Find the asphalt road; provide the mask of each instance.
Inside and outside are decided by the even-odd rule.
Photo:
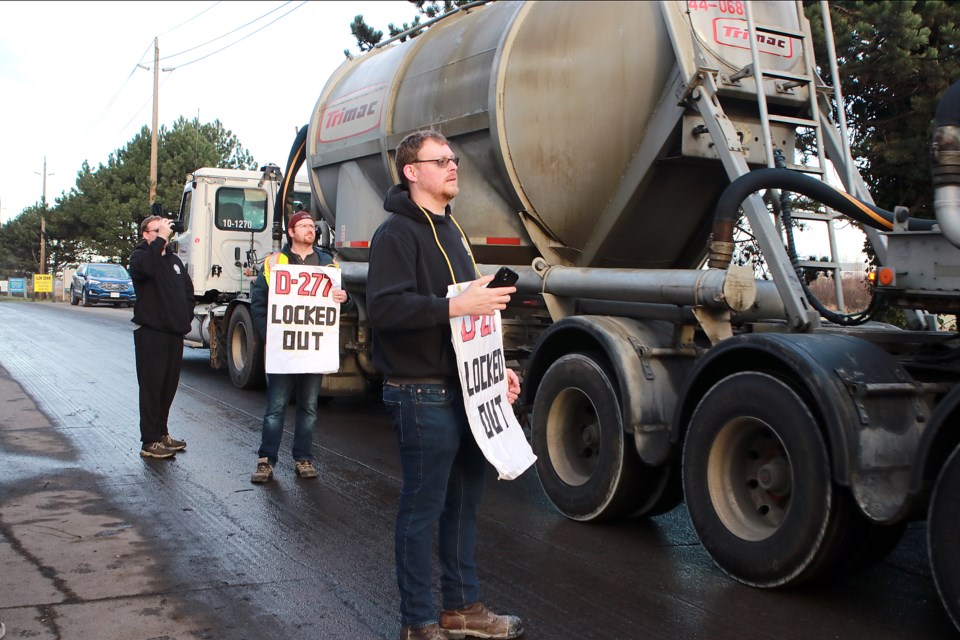
[[[289,454],[290,431],[285,435],[276,481],[263,487],[251,484],[264,402],[264,392],[234,390],[226,373],[209,369],[206,351],[187,350],[180,389],[172,410],[171,433],[190,442],[187,451],[169,462],[138,457],[137,391],[129,310],[4,301],[0,305],[0,616],[11,638],[67,638],[113,640],[141,638],[308,638],[393,639],[400,628],[392,560],[393,522],[400,477],[392,434],[378,396],[334,400],[322,407],[314,444],[321,477],[310,482],[295,478]],[[697,542],[683,506],[653,520],[592,526],[566,520],[550,507],[532,469],[513,482],[497,481],[491,472],[478,538],[483,600],[492,608],[522,616],[530,640],[582,639],[930,639],[959,637],[941,607],[927,564],[924,524],[912,524],[901,544],[887,559],[858,573],[802,590],[762,591],[740,586],[717,569]]]

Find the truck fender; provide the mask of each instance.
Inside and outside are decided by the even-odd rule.
[[[697,362],[682,391],[670,440],[681,449],[689,421],[700,399],[715,383],[729,375],[747,370],[758,371],[776,377],[786,383],[803,399],[820,426],[828,449],[834,481],[849,488],[861,511],[877,523],[894,523],[909,515],[909,493],[910,475],[931,410],[922,388],[891,355],[867,341],[850,335],[820,334],[749,334],[731,337],[715,347]]]
[[[636,447],[642,461],[651,466],[658,466],[670,460],[670,427],[679,390],[686,373],[693,365],[693,351],[669,349],[674,330],[673,323],[658,321],[642,321],[620,317],[583,315],[568,317],[554,324],[541,335],[533,350],[524,373],[522,395],[523,404],[531,407],[543,377],[552,364],[563,356],[572,353],[595,354],[610,364],[618,393],[624,431],[633,434]]]

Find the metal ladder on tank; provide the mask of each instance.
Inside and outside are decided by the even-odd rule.
[[[845,135],[839,136],[832,120],[828,96],[831,89],[822,83],[815,72],[813,49],[801,1],[794,0],[799,29],[756,24],[749,1],[744,3],[752,63],[728,77],[732,81],[754,76],[767,166],[775,167],[770,126],[772,122],[807,128],[814,132],[816,143],[816,165],[787,164],[789,168],[816,175],[821,179],[825,178],[828,157],[837,169],[848,191],[867,202],[872,202],[865,185],[853,166],[845,133],[845,122],[840,124]],[[685,96],[692,99],[716,145],[716,149],[731,181],[749,172],[740,141],[721,105],[717,83],[719,71],[710,67],[693,30],[675,4],[663,2],[664,15],[683,75],[691,80]],[[813,310],[803,291],[798,275],[786,254],[780,229],[773,222],[761,197],[755,193],[743,202],[743,208],[775,282],[791,326],[802,330],[820,326],[819,314]],[[792,38],[802,43],[804,67],[800,75],[761,68],[756,34],[768,34]],[[780,84],[781,91],[808,86],[810,119],[769,114],[763,82],[769,78]],[[830,262],[801,262],[800,265],[833,270],[839,301],[842,306],[836,242],[832,221],[834,215],[812,212],[808,214],[795,213],[794,217],[826,222],[830,235]],[[828,10],[822,2],[831,52],[833,48]],[[832,73],[834,87],[840,90],[834,53]]]
[[[773,168],[775,164],[770,123],[775,122],[810,130],[814,133],[815,164],[786,163],[787,168],[814,175],[824,181],[826,177],[827,166],[821,122],[817,116],[821,113],[820,95],[825,97],[832,91],[818,80],[813,64],[814,57],[812,44],[805,31],[756,24],[750,2],[744,2],[752,63],[730,78],[754,76],[767,166]],[[801,75],[765,69],[761,66],[757,41],[760,34],[791,38],[802,43],[804,67]],[[827,231],[830,254],[828,262],[798,259],[796,265],[801,268],[824,269],[832,273],[838,309],[841,313],[845,311],[842,287],[842,268],[839,261],[834,224],[839,215],[829,209],[825,212],[809,211],[795,211],[790,214],[795,219],[823,223]],[[808,87],[808,111],[814,119],[791,117],[769,113],[764,85],[766,78],[777,82],[778,91],[788,92],[799,87]],[[840,126],[845,157],[850,157],[841,90],[836,70],[832,67],[832,81],[841,121]],[[802,25],[806,19],[801,2],[795,1],[798,23]],[[833,48],[832,30],[826,22],[824,28],[831,52]],[[845,163],[844,171],[849,174],[853,165]],[[825,17],[829,20],[828,8]],[[827,125],[834,128],[832,122]]]

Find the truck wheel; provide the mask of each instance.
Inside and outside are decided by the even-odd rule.
[[[960,446],[951,455],[939,474],[930,503],[927,522],[929,558],[935,583],[943,604],[955,626],[960,630],[960,546],[957,542],[957,531],[960,531],[960,510],[956,506],[957,495],[960,490]]]
[[[73,306],[77,306],[79,302],[78,298],[74,295],[74,291],[71,287],[70,294],[70,304]]]
[[[691,419],[684,444],[682,466],[684,492],[690,517],[701,543],[717,565],[736,580],[756,587],[774,587],[799,584],[816,578],[837,567],[854,539],[862,538],[864,532],[850,495],[833,484],[828,456],[817,422],[803,400],[785,383],[764,373],[748,372],[732,375],[715,384],[702,398]]]
[[[228,367],[232,382],[238,389],[262,388],[264,381],[264,356],[263,347],[254,327],[249,309],[245,306],[238,306],[231,316],[228,327],[227,340],[227,355]]]
[[[536,466],[542,487],[557,509],[569,518],[580,521],[598,521],[626,515],[639,515],[645,505],[654,505],[657,497],[643,491],[649,485],[655,493],[668,484],[659,480],[664,472],[648,467],[641,462],[630,437],[624,431],[620,411],[620,404],[609,366],[602,357],[592,354],[575,353],[561,357],[547,370],[537,391],[532,420],[532,446],[537,458]]]
[[[83,290],[82,288],[82,306],[84,307],[88,307],[92,306],[92,302],[88,299],[88,295],[85,287]]]

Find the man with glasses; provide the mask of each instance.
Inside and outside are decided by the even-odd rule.
[[[382,223],[372,238],[367,283],[367,300],[373,329],[373,363],[384,375],[383,400],[392,421],[400,451],[402,483],[395,533],[395,556],[401,615],[401,640],[436,640],[449,637],[515,638],[523,634],[520,618],[492,613],[479,600],[479,583],[474,555],[478,516],[488,466],[471,432],[463,402],[450,330],[450,317],[489,315],[505,308],[515,287],[486,288],[493,276],[479,277],[467,238],[453,217],[449,203],[458,193],[458,160],[441,134],[425,130],[406,136],[397,147],[395,163],[401,182],[388,190],[383,207],[392,214]],[[442,611],[437,615],[432,586],[433,528],[439,524]],[[509,402],[515,401],[521,391],[517,375],[507,368]],[[448,284],[470,282],[461,295],[446,299]]]
[[[191,329],[195,303],[193,284],[185,267],[175,252],[168,251],[168,242],[173,233],[172,220],[153,215],[147,218],[140,225],[142,240],[130,255],[129,269],[136,295],[132,321],[137,325],[134,334],[136,368],[139,387],[141,445],[140,456],[147,458],[172,458],[176,452],[186,448],[186,442],[171,437],[168,432],[168,415],[178,386],[183,354],[183,338]]]
[[[298,477],[306,479],[318,477],[318,472],[313,463],[312,445],[322,374],[281,374],[271,373],[268,377],[267,405],[262,425],[262,433],[256,469],[251,476],[252,483],[265,483],[273,478],[274,468],[278,461],[286,412],[292,393],[296,390],[296,410],[292,448],[295,472]],[[301,210],[291,216],[287,226],[289,241],[279,252],[268,255],[251,291],[251,316],[262,343],[266,344],[268,298],[272,269],[281,264],[322,265],[336,264],[332,256],[314,245],[316,238],[316,225],[309,212]],[[343,304],[349,300],[346,291],[336,287],[331,294],[334,301]]]

